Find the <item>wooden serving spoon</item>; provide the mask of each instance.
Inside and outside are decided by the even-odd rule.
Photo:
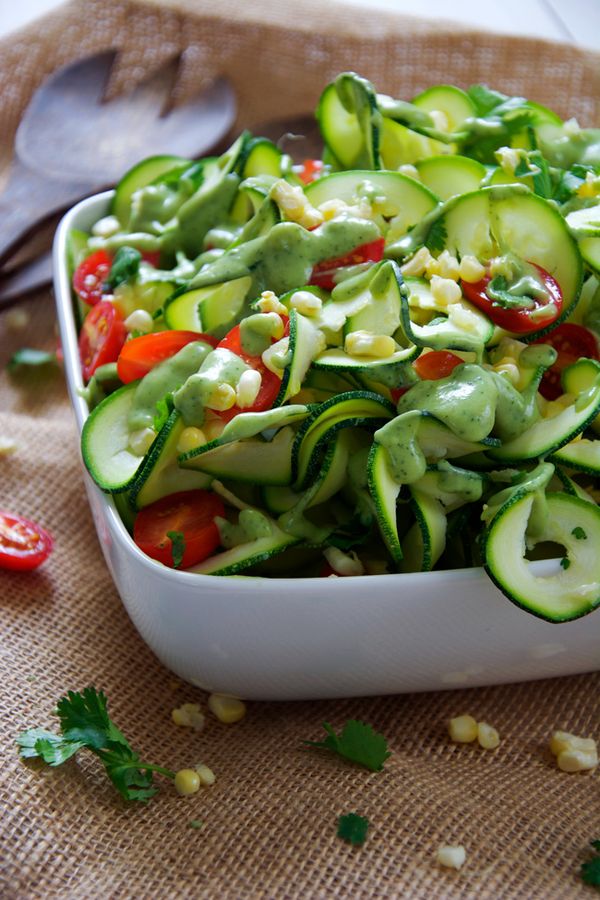
[[[235,96],[228,82],[220,81],[193,100],[173,109],[167,108],[179,62],[176,58],[128,95],[103,103],[104,91],[117,53],[110,51],[84,59],[57,71],[37,90],[24,114],[15,138],[15,158],[6,189],[0,196],[0,266],[7,260],[37,224],[55,211],[71,205],[79,199],[114,183],[137,161],[151,155],[169,154],[187,157],[206,154],[227,131],[235,118]]]

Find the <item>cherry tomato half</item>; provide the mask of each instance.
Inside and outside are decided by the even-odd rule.
[[[89,380],[99,366],[116,361],[126,338],[127,334],[121,315],[111,302],[103,300],[91,308],[84,321],[79,339],[79,347],[83,377],[85,381]]]
[[[493,323],[513,333],[520,334],[525,334],[537,331],[548,326],[560,316],[563,304],[563,299],[560,287],[551,274],[537,264],[529,262],[537,272],[539,278],[546,290],[548,296],[544,298],[532,298],[535,305],[530,308],[505,308],[494,302],[486,293],[486,289],[492,277],[488,275],[476,283],[461,282],[462,291],[467,299],[485,313]],[[548,315],[540,315],[537,311],[548,306]]]
[[[220,543],[220,535],[214,520],[216,516],[225,516],[225,510],[221,498],[213,492],[202,490],[196,490],[176,493],[165,497],[142,509],[137,515],[134,523],[133,538],[138,547],[149,556],[169,567],[174,567],[172,538],[168,536],[168,532],[175,532],[182,535],[183,545],[183,554],[179,568],[184,569],[199,563],[211,555]]]
[[[323,171],[324,163],[318,159],[305,159],[302,164],[302,169],[298,172],[298,176],[304,184],[308,184],[320,177]]]
[[[49,533],[34,523],[20,516],[6,512],[0,511],[0,568],[23,571],[37,568],[49,555],[53,546],[53,540]]]
[[[127,340],[119,354],[117,362],[117,370],[120,380],[125,384],[143,377],[160,362],[174,355],[186,345],[195,341],[203,341],[213,347],[217,347],[217,341],[211,336],[196,332],[180,330],[171,330],[143,335]]]
[[[336,284],[335,277],[339,270],[345,267],[356,265],[367,262],[379,262],[383,257],[385,242],[384,238],[379,238],[374,241],[361,245],[343,256],[322,261],[314,266],[309,280],[309,284],[317,286],[329,291],[333,290]]]
[[[600,360],[599,350],[597,341],[593,333],[583,326],[571,323],[563,323],[550,333],[535,341],[536,344],[547,344],[553,347],[558,353],[555,363],[544,373],[539,389],[540,393],[548,400],[554,400],[563,393],[561,382],[561,374],[564,369],[582,357]]]
[[[229,421],[237,414],[243,412],[257,412],[271,409],[281,387],[281,379],[265,366],[260,356],[253,356],[244,351],[241,340],[240,326],[236,324],[221,341],[218,346],[229,350],[242,358],[246,364],[260,372],[261,376],[261,385],[257,397],[251,406],[242,408],[236,405],[226,411],[218,411],[217,415],[225,421]],[[289,335],[289,319],[283,316],[285,323],[284,336]]]
[[[417,358],[413,364],[414,369],[421,379],[426,380],[435,380],[444,378],[451,374],[455,367],[463,363],[465,361],[451,351],[430,351],[422,354]]]
[[[81,300],[89,305],[95,305],[101,300],[104,293],[104,285],[112,265],[112,257],[104,250],[98,250],[82,261],[76,269],[73,276],[73,288]]]

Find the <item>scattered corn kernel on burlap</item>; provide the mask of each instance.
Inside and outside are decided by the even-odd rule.
[[[20,345],[54,348],[54,315],[50,295],[40,294],[22,307],[33,317],[25,332],[10,332],[6,316],[0,318],[0,437],[15,438],[19,452],[0,461],[1,505],[38,519],[56,536],[55,552],[40,572],[24,575],[0,573],[0,605],[4,622],[0,655],[0,895],[4,898],[310,898],[351,897],[455,898],[566,898],[595,895],[577,876],[590,839],[600,838],[600,795],[597,775],[567,775],[557,771],[546,745],[554,727],[600,738],[598,675],[477,690],[316,703],[250,704],[246,720],[229,728],[211,719],[201,734],[172,725],[170,709],[186,701],[206,703],[202,692],[175,681],[138,638],[120,603],[103,562],[84,495],[75,433],[60,370],[9,376],[4,365]],[[58,65],[111,46],[122,51],[111,89],[125,89],[177,51],[186,50],[179,90],[181,99],[220,73],[231,77],[240,100],[238,125],[311,110],[324,83],[338,71],[354,67],[386,91],[408,98],[432,82],[447,81],[465,85],[482,79],[507,92],[520,92],[588,123],[600,124],[599,57],[568,47],[464,31],[336,4],[197,0],[145,3],[90,0],[69,4],[0,46],[0,116],[3,159],[7,162],[19,116],[36,85]],[[169,782],[147,806],[122,803],[95,762],[84,755],[55,770],[18,761],[13,739],[24,727],[53,725],[51,711],[59,695],[92,683],[106,691],[113,716],[145,758],[175,769],[202,760],[217,772],[217,784],[187,800],[176,797]],[[387,736],[393,754],[382,773],[374,774],[303,749],[302,739],[320,739],[323,719],[339,727],[349,717],[363,718]],[[449,743],[444,721],[463,711],[494,724],[502,735],[502,745],[494,752]],[[372,822],[366,844],[358,850],[336,838],[337,817],[354,810]],[[444,842],[464,844],[468,860],[460,872],[438,869],[434,860],[436,848]]]

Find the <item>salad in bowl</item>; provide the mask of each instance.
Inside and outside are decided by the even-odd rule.
[[[93,198],[66,220],[58,237],[60,295],[68,282],[78,333],[78,372],[70,381],[82,414],[82,457],[96,490],[106,493],[122,539],[154,578],[201,588],[198,605],[214,580],[243,591],[251,585],[286,584],[289,591],[385,593],[401,606],[408,585],[450,585],[459,575],[486,581],[496,604],[513,603],[547,623],[566,623],[592,612],[600,602],[600,514],[596,481],[600,465],[600,131],[582,128],[534,102],[476,85],[466,91],[445,84],[430,88],[408,102],[379,94],[367,80],[349,71],[324,88],[316,113],[323,141],[323,158],[294,163],[279,145],[245,131],[223,155],[197,161],[165,156],[144,160],[126,174],[113,192]]]

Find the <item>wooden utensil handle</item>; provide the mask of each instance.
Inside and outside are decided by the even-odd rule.
[[[51,214],[71,205],[94,189],[94,185],[63,182],[40,175],[25,167],[17,160],[13,165],[8,183],[5,189],[0,195],[0,266],[4,265],[6,261],[25,240],[34,228]]]

